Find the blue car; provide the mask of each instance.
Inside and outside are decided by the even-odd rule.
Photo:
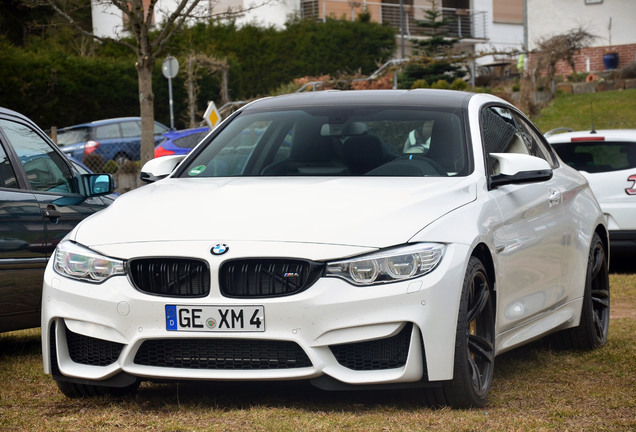
[[[100,155],[105,161],[112,160],[116,161],[119,165],[128,160],[136,161],[140,160],[141,134],[141,117],[124,117],[95,121],[63,128],[57,131],[57,144],[65,154],[83,162],[86,155],[93,154]],[[154,131],[155,135],[155,145],[164,139],[162,134],[170,129],[159,122],[155,121]]]
[[[190,152],[210,130],[208,126],[175,131],[171,131],[163,133],[165,140],[155,147],[155,158],[163,156],[174,155],[184,155]]]

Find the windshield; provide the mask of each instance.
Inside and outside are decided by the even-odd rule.
[[[290,110],[243,112],[230,122],[213,140],[208,142],[180,173],[181,177],[270,176],[451,176],[467,174],[467,154],[461,118],[455,113],[413,108],[342,106],[307,107]]]
[[[57,142],[58,146],[62,147],[62,146],[74,144],[87,141],[89,138],[89,127],[84,127],[82,128],[77,128],[71,129],[64,131],[58,131],[57,136]]]
[[[636,168],[636,143],[628,142],[612,142],[608,141],[596,142],[581,142],[559,143],[551,144],[561,159],[568,165],[578,170],[591,173],[616,171]]]

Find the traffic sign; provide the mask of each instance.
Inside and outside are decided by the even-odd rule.
[[[177,59],[169,55],[165,59],[162,64],[162,72],[164,76],[169,79],[175,78],[179,70],[179,64]]]
[[[221,122],[221,117],[213,101],[210,101],[208,106],[204,114],[204,118],[205,122],[209,125],[212,130]]]

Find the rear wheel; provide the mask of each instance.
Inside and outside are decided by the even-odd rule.
[[[560,333],[562,345],[567,348],[580,349],[592,349],[603,346],[607,341],[609,325],[610,305],[610,294],[608,264],[605,247],[598,234],[594,234],[588,258],[586,278],[581,315],[579,326]]]
[[[495,352],[494,338],[495,308],[491,284],[485,268],[480,260],[471,256],[463,284],[456,333],[456,342],[453,379],[443,384],[441,388],[430,389],[431,400],[432,404],[449,405],[456,408],[479,407],[484,405],[492,382]]]

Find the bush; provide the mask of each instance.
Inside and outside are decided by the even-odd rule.
[[[462,79],[458,78],[454,80],[450,86],[450,89],[455,90],[466,90],[469,88],[468,84]]]
[[[634,62],[633,62],[621,69],[620,74],[621,78],[626,79],[636,78],[636,61]]]
[[[119,168],[117,162],[113,160],[109,160],[104,164],[103,171],[101,172],[113,174],[117,172]]]
[[[411,87],[412,89],[421,88],[430,88],[430,86],[428,82],[424,79],[419,79],[414,82]]]
[[[445,80],[441,79],[431,85],[431,88],[436,89],[448,89],[450,88],[450,84]]]
[[[104,168],[105,162],[104,158],[100,155],[92,153],[88,153],[90,154],[85,155],[82,160],[83,164],[91,170],[96,173],[100,173],[104,172]]]
[[[139,172],[140,170],[139,163],[134,161],[127,160],[127,161],[122,164],[119,168],[118,173],[123,174],[134,174]]]

